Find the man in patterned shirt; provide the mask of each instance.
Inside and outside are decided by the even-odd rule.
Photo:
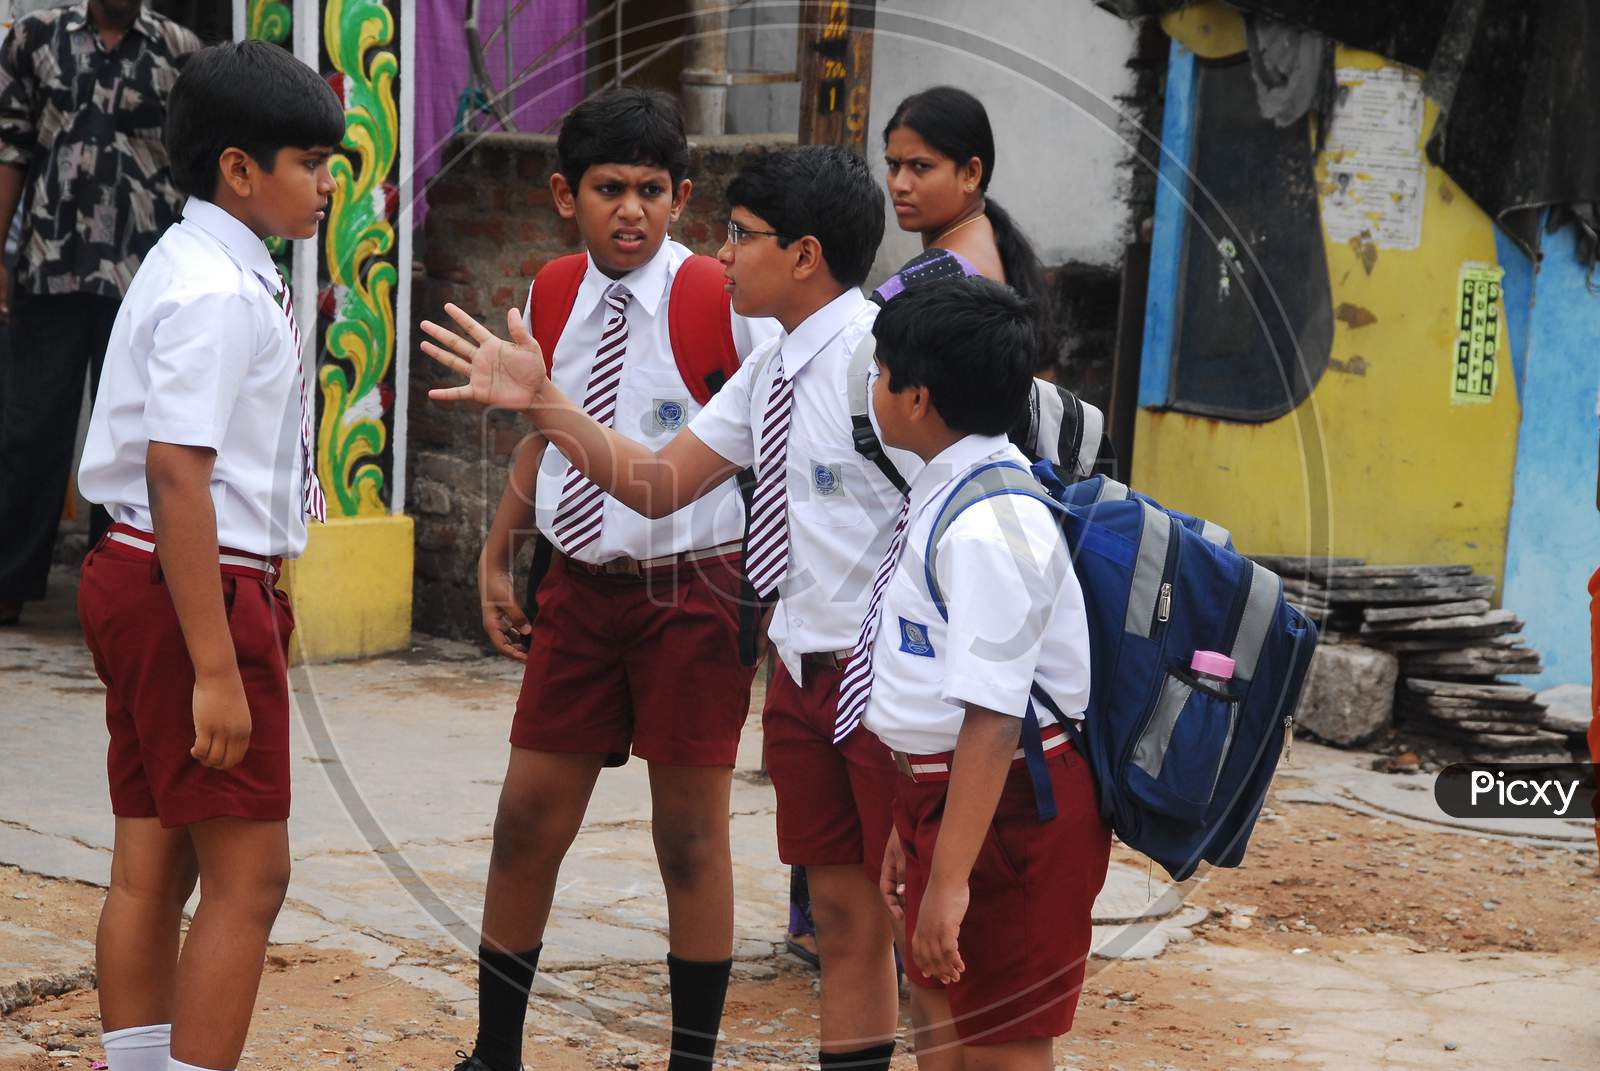
[[[171,179],[162,139],[167,97],[184,59],[201,45],[195,34],[133,0],[88,0],[35,12],[17,20],[0,50],[0,235],[7,231],[20,203],[23,213],[14,292],[7,271],[0,264],[0,316],[12,321],[11,352],[3,357],[0,421],[0,605],[0,625],[17,621],[23,601],[43,598],[53,545],[68,483],[85,373],[96,390],[105,347],[122,296],[145,254],[177,216],[183,202]],[[107,522],[97,512],[91,535],[98,536]]]

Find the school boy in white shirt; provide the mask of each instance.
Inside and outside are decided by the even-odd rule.
[[[232,1069],[243,1050],[270,930],[287,887],[290,774],[287,645],[293,622],[286,596],[274,585],[280,561],[304,550],[308,515],[321,521],[326,507],[311,464],[309,403],[289,293],[262,241],[266,238],[312,239],[334,187],[326,162],[344,134],[344,109],[321,77],[277,46],[247,41],[202,50],[191,57],[172,90],[165,136],[175,180],[190,195],[181,222],[167,229],[135,275],[113,327],[79,474],[83,495],[107,508],[115,524],[85,560],[78,611],[99,674],[106,685],[111,799],[116,822],[110,886],[97,933],[97,965],[104,1044],[111,1071]],[[199,878],[201,897],[179,955],[181,910]]]
[[[744,567],[755,592],[780,594],[769,633],[779,657],[764,712],[765,753],[778,798],[779,852],[784,862],[807,866],[822,964],[821,1064],[884,1071],[892,1056],[897,1003],[890,920],[875,886],[889,830],[894,771],[888,751],[853,719],[841,719],[838,698],[870,591],[872,571],[886,549],[901,496],[886,476],[854,450],[845,376],[851,353],[869,330],[876,309],[860,292],[884,230],[883,198],[863,160],[842,149],[817,145],[761,156],[729,183],[730,237],[720,252],[736,312],[778,319],[784,335],[756,351],[687,429],[656,451],[595,423],[549,382],[538,347],[515,311],[508,313],[509,344],[454,306],[445,307],[467,337],[426,321],[424,351],[471,380],[466,386],[433,390],[430,396],[526,410],[544,434],[594,482],[646,517],[669,515],[740,469],[754,464],[757,474]],[[901,473],[915,472],[916,458],[895,452]]]
[[[695,1071],[712,1065],[732,961],[733,880],[729,833],[730,785],[754,671],[738,661],[740,546],[746,515],[734,480],[723,479],[688,511],[651,521],[584,479],[560,452],[536,437],[521,447],[479,561],[486,630],[501,652],[527,665],[510,732],[510,757],[495,819],[479,957],[479,1022],[474,1046],[455,1071],[518,1071],[527,1003],[563,861],[580,827],[600,771],[636,756],[649,764],[653,836],[668,906],[672,1037],[669,1071]],[[721,341],[736,357],[777,332],[777,324],[732,315],[718,265],[667,237],[691,193],[688,146],[677,101],[661,92],[622,88],[586,100],[563,119],[550,193],[560,215],[575,222],[586,251],[542,269],[529,293],[528,323],[551,323],[551,377],[622,435],[652,447],[664,444],[700,410],[674,348],[673,315],[698,325],[700,353]],[[555,548],[531,624],[518,605],[510,576],[518,545],[534,526]],[[705,286],[692,285],[691,271],[707,271]],[[526,654],[513,640],[528,637]]]
[[[1052,1038],[1070,1029],[1089,953],[1091,908],[1107,870],[1110,834],[1099,818],[1090,770],[1048,710],[1037,708],[1057,817],[1041,822],[1019,741],[1035,683],[1068,712],[1081,717],[1089,690],[1089,647],[1083,596],[1054,514],[1043,502],[1008,493],[979,501],[960,512],[932,547],[940,508],[968,475],[992,463],[1028,464],[1006,436],[1026,398],[1036,360],[1027,302],[999,283],[971,276],[912,288],[888,304],[876,322],[878,372],[871,398],[883,440],[925,460],[880,569],[858,647],[872,673],[864,724],[894,752],[898,768],[894,835],[886,854],[881,889],[894,914],[905,919],[912,953],[907,975],[933,1002],[931,1023],[919,1029],[917,1047],[921,1066],[1049,1071]],[[927,564],[930,559],[945,613],[935,604]]]

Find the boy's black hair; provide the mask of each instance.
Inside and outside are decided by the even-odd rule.
[[[688,173],[689,153],[683,117],[677,99],[661,91],[622,87],[605,92],[576,106],[564,118],[557,139],[558,169],[575,194],[584,174],[593,166],[606,164],[658,166],[668,171],[675,191]]]
[[[885,229],[884,195],[862,158],[841,147],[819,145],[786,149],[760,156],[740,171],[728,185],[727,198],[730,208],[741,207],[756,215],[780,236],[780,247],[809,234],[817,239],[832,277],[844,287],[857,287],[866,281]]]
[[[284,148],[338,147],[345,135],[344,108],[324,79],[282,47],[259,41],[218,43],[190,55],[169,96],[165,143],[175,183],[184,193],[213,200],[220,177],[219,158],[224,149],[235,146],[250,155],[266,172],[272,172],[278,151]]]
[[[1036,364],[1037,336],[1030,302],[1003,284],[976,275],[933,281],[909,288],[888,302],[875,320],[876,358],[888,373],[893,392],[920,386],[928,389],[932,404],[951,430],[967,434],[994,435],[1007,434],[1024,411]]]

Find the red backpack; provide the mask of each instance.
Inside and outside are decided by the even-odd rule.
[[[685,386],[698,404],[704,405],[737,370],[741,362],[732,336],[731,300],[723,285],[724,275],[721,263],[711,256],[692,255],[680,265],[672,281],[668,303],[668,326],[671,349]],[[532,333],[542,349],[548,370],[553,362],[553,353],[569,319],[587,267],[588,256],[579,252],[554,259],[537,272],[530,295],[537,293],[539,300],[531,302]]]

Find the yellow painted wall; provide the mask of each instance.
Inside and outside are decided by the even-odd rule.
[[[1461,562],[1498,578],[1502,570],[1519,418],[1507,331],[1499,359],[1500,384],[1488,405],[1451,405],[1450,378],[1457,327],[1457,280],[1463,262],[1497,263],[1493,224],[1440,170],[1429,166],[1421,245],[1414,251],[1379,250],[1369,272],[1352,245],[1325,242],[1336,320],[1329,367],[1305,404],[1281,419],[1258,425],[1228,423],[1177,413],[1140,409],[1136,419],[1133,484],[1169,506],[1213,519],[1230,529],[1245,552],[1355,556],[1377,563]],[[1340,48],[1338,65],[1377,67],[1385,62],[1375,55]],[[1439,115],[1430,101],[1422,135],[1424,143]],[[1325,165],[1319,159],[1318,180],[1326,181]]]
[[[296,619],[290,654],[292,663],[315,663],[370,656],[407,648],[410,643],[412,610],[413,520],[404,515],[330,519],[326,524],[310,524],[307,552],[285,566],[283,585],[290,595]]]

